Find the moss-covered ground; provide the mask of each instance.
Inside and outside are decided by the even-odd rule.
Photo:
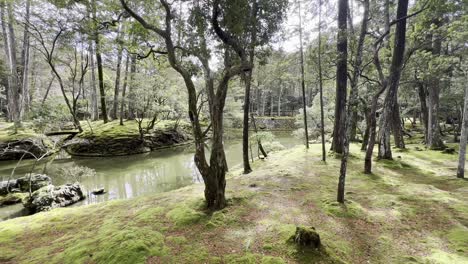
[[[30,138],[34,138],[41,137],[41,135],[36,133],[32,127],[33,126],[29,123],[23,123],[23,126],[19,128],[15,128],[14,123],[0,122],[0,143]]]
[[[0,262],[9,263],[468,263],[468,181],[455,178],[456,156],[433,151],[418,151],[411,144],[405,152],[395,152],[395,161],[375,162],[373,175],[362,174],[362,155],[354,145],[346,186],[346,202],[343,206],[335,202],[338,173],[340,160],[329,155],[327,163],[320,162],[320,145],[312,145],[308,151],[301,147],[275,153],[267,159],[254,162],[254,172],[243,176],[240,170],[232,169],[227,181],[228,208],[212,214],[203,210],[203,185],[195,185],[166,193],[79,207],[61,209],[6,221],[0,223]],[[288,241],[298,225],[314,227],[321,237],[323,246],[319,251],[299,248]]]

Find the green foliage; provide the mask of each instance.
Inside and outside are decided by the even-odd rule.
[[[176,226],[180,227],[190,225],[196,223],[201,220],[201,218],[205,216],[206,215],[202,213],[194,210],[186,205],[180,205],[167,212],[165,216],[174,222]]]

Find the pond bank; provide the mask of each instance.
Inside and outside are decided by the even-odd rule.
[[[399,153],[401,160],[376,163],[374,175],[362,175],[362,154],[353,145],[347,182],[347,201],[344,207],[335,203],[339,159],[329,158],[326,165],[320,161],[320,145],[312,145],[310,151],[300,147],[275,153],[265,160],[255,161],[254,172],[243,176],[240,170],[232,170],[227,182],[228,208],[213,214],[203,211],[203,186],[198,184],[165,193],[142,196],[134,199],[113,201],[84,207],[66,208],[10,220],[0,223],[0,261],[8,263],[61,263],[72,260],[76,263],[319,263],[409,263],[464,263],[468,261],[467,242],[468,207],[464,199],[468,190],[468,182],[455,178],[452,168],[456,163],[456,156],[432,151],[415,151],[411,144],[408,151]],[[288,242],[297,225],[314,226],[321,237],[323,248],[319,251],[299,248]]]

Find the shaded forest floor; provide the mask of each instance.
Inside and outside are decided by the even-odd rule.
[[[6,221],[0,223],[0,262],[11,263],[468,263],[468,181],[455,178],[457,156],[433,151],[416,151],[417,145],[409,145],[407,150],[395,153],[395,160],[375,162],[373,175],[361,174],[363,164],[362,153],[354,145],[347,179],[346,204],[341,206],[335,202],[340,159],[329,156],[326,164],[320,161],[320,145],[313,145],[308,152],[302,146],[276,153],[266,160],[254,162],[254,172],[243,176],[240,170],[232,170],[227,182],[227,189],[230,205],[225,210],[211,214],[203,211],[203,185],[195,185],[167,193],[80,207],[61,209]],[[314,226],[321,236],[323,247],[320,251],[297,248],[287,240],[294,234],[296,225]]]

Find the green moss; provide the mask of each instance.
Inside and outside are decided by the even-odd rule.
[[[0,129],[0,142],[5,142],[19,140],[30,138],[37,138],[41,136],[41,135],[36,133],[31,127],[28,123],[23,123],[23,127],[15,129],[13,123],[7,123],[4,128]]]
[[[22,199],[26,197],[28,195],[25,193],[10,193],[5,196],[0,196],[0,207],[4,205],[9,205],[17,203],[20,203]]]
[[[451,229],[448,234],[447,237],[450,243],[454,246],[456,250],[460,252],[464,252],[468,253],[468,229],[465,227],[458,227]]]
[[[282,264],[286,263],[282,258],[278,257],[268,256],[264,256],[263,258],[262,256],[261,263],[264,264]]]
[[[196,223],[203,217],[205,216],[205,214],[194,210],[186,205],[178,205],[173,209],[168,212],[167,211],[166,217],[172,220],[176,226],[184,226]]]
[[[143,222],[151,222],[163,215],[164,209],[165,208],[159,207],[152,207],[150,208],[146,208],[139,211],[135,217],[135,220]]]
[[[431,262],[429,263],[448,264],[452,264],[456,263],[459,264],[468,263],[468,258],[466,257],[451,253],[446,252],[438,249],[434,250],[433,250],[432,254],[427,257],[427,259]]]
[[[349,218],[358,218],[364,216],[363,208],[360,205],[353,201],[349,200],[345,201],[345,203],[341,204],[335,201],[331,201],[327,199],[322,201],[322,207],[327,214],[338,217]]]
[[[230,264],[256,264],[258,256],[254,254],[248,253],[244,255],[236,254],[230,254],[226,256],[225,257],[225,263]]]

